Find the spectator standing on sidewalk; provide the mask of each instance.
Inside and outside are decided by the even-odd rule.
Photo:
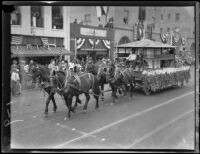
[[[21,87],[19,73],[19,69],[14,69],[11,75],[11,91],[13,96],[20,95],[21,93]]]

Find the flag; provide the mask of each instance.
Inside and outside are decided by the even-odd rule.
[[[178,32],[174,32],[173,36],[172,37],[172,45],[175,46],[180,46],[182,43],[181,37],[179,33]]]
[[[101,7],[98,6],[97,8],[96,6],[97,16],[100,21],[100,18],[102,14]]]
[[[98,6],[96,7],[97,15],[97,16],[100,22],[100,17],[103,15],[107,16],[108,11],[108,7],[104,6]]]

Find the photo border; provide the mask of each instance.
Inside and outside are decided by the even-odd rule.
[[[56,152],[79,151],[120,151],[124,152],[128,151],[139,152],[199,152],[199,57],[199,36],[200,38],[199,29],[199,19],[200,15],[199,14],[200,10],[198,1],[170,1],[172,2],[166,1],[120,1],[122,2],[116,1],[68,1],[64,2],[58,1],[52,1],[52,3],[48,3],[44,1],[3,1],[3,13],[2,18],[3,24],[2,28],[3,32],[2,39],[2,74],[3,78],[2,83],[2,122],[1,129],[2,127],[1,134],[1,144],[3,151],[1,152],[35,152],[39,151],[52,152]],[[72,6],[128,6],[159,6],[174,7],[193,6],[195,11],[195,56],[195,83],[196,81],[195,88],[195,133],[195,139],[194,137],[195,143],[195,150],[171,149],[131,149],[133,150],[127,149],[97,149],[56,149],[57,150],[51,149],[32,149],[28,150],[22,149],[10,149],[10,136],[11,138],[9,121],[10,121],[10,80],[10,72],[11,58],[10,43],[11,45],[10,30],[10,13],[12,12],[15,5],[21,6],[25,6],[29,5],[34,6],[38,5],[45,6],[59,5]]]

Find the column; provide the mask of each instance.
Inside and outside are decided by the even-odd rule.
[[[64,6],[63,9],[63,22],[64,38],[64,43],[65,49],[69,50],[70,52],[70,7],[66,6]],[[70,60],[70,56],[65,56],[65,60],[66,58],[69,62]]]
[[[28,35],[26,34],[30,35],[31,31],[31,8],[30,6],[22,6],[20,7],[21,11],[21,20],[22,30],[22,34]],[[29,26],[30,28],[28,28]]]
[[[50,6],[43,6],[43,12],[44,26],[45,33],[46,35],[50,35],[51,34],[52,26],[52,7]]]

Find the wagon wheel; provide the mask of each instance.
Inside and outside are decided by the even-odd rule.
[[[148,96],[152,93],[151,92],[150,88],[148,88],[144,86],[143,89],[144,93]]]
[[[143,86],[143,90],[144,92],[147,96],[151,94],[151,90],[149,85],[148,87],[148,84],[145,82]]]

